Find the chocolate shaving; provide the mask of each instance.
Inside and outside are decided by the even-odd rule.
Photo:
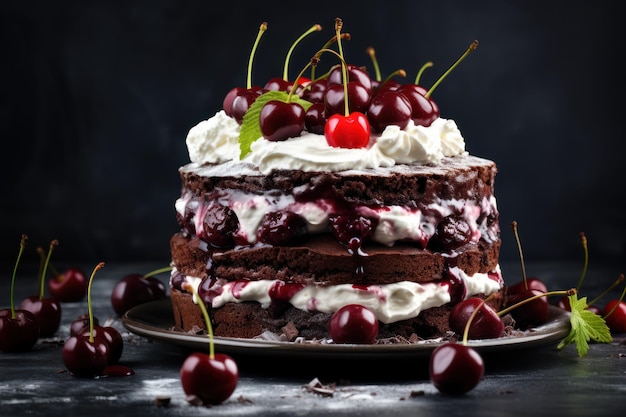
[[[331,384],[327,386],[325,386],[320,382],[318,378],[314,378],[304,387],[307,392],[312,392],[316,394],[320,395],[324,397],[333,397],[335,390],[335,384]]]

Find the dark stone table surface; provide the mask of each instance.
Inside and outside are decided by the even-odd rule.
[[[256,415],[283,416],[336,415],[397,416],[405,415],[428,416],[611,416],[624,414],[626,387],[626,335],[613,335],[613,344],[591,344],[588,354],[581,359],[573,345],[557,351],[555,343],[535,348],[496,351],[485,355],[486,369],[484,378],[475,389],[460,397],[451,397],[439,393],[428,379],[427,360],[422,357],[395,359],[390,357],[358,359],[348,357],[331,360],[316,358],[289,358],[280,354],[258,356],[252,353],[234,356],[240,368],[239,383],[233,395],[221,405],[209,407],[194,407],[186,401],[179,377],[181,364],[192,349],[176,343],[148,338],[128,331],[111,307],[110,294],[116,282],[126,274],[133,272],[146,273],[160,267],[153,264],[110,264],[97,273],[93,285],[94,315],[119,329],[124,338],[124,351],[120,362],[135,372],[130,376],[86,379],[72,376],[65,369],[61,354],[63,341],[68,337],[70,321],[87,311],[86,301],[63,304],[62,325],[54,337],[39,340],[30,352],[16,353],[0,352],[0,416],[209,416],[247,416]],[[541,277],[555,290],[574,287],[580,275],[580,265],[555,263],[543,264],[528,263],[529,275]],[[622,266],[597,266],[589,269],[581,293],[592,299],[615,280]],[[16,303],[35,292],[36,268],[19,268],[15,295]],[[9,272],[2,271],[0,308],[9,307]],[[513,282],[520,278],[519,265],[502,265],[506,281]],[[321,395],[305,388],[316,379],[331,391],[329,396]],[[608,294],[606,300],[620,296],[621,287]],[[170,400],[166,407],[160,401],[162,397]],[[158,276],[166,284],[167,274]],[[25,274],[32,269],[32,280]],[[83,266],[89,273],[93,266]]]

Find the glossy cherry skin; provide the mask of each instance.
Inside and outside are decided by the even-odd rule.
[[[92,343],[87,332],[76,336],[72,336],[67,339],[62,350],[62,357],[65,365],[69,372],[74,375],[80,377],[92,377],[100,375],[109,363],[109,346],[104,338],[99,337],[95,337]]]
[[[431,381],[434,385],[441,393],[453,395],[461,395],[466,393],[475,388],[484,376],[484,363],[482,358],[478,352],[472,348],[458,343],[445,343],[435,349],[431,355],[429,366],[429,372]]]
[[[396,90],[406,96],[410,103],[412,108],[412,113],[411,117],[416,125],[430,126],[434,120],[438,118],[440,114],[439,109],[433,100],[425,97],[423,91],[423,87],[412,84],[407,84],[400,87]]]
[[[412,109],[409,100],[402,94],[396,91],[388,91],[376,95],[371,101],[368,108],[367,115],[372,131],[379,133],[383,132],[386,127],[392,125],[398,126],[400,129],[404,129],[408,124],[411,119]]]
[[[70,336],[75,336],[83,332],[85,328],[88,328],[90,323],[89,319],[89,315],[87,313],[78,317],[71,322],[70,327]],[[93,317],[94,325],[95,326],[99,325],[99,321],[97,317]]]
[[[234,118],[240,125],[242,123],[244,115],[252,104],[259,96],[263,91],[261,88],[254,88],[248,89],[241,87],[235,87],[228,92],[223,102],[223,108],[227,115]]]
[[[371,79],[365,70],[361,67],[352,64],[348,64],[346,69],[348,77],[348,83],[352,82],[363,86],[370,95],[373,87]],[[338,85],[343,85],[343,70],[341,65],[336,65],[329,73],[327,84],[327,86]]]
[[[476,297],[472,297],[462,301],[454,306],[450,312],[449,321],[451,329],[461,336],[464,334],[465,328],[467,323],[474,311],[478,308],[477,312],[470,324],[468,335],[468,339],[482,339],[497,338],[503,335],[504,329],[504,323],[493,309],[488,305],[484,303],[482,299]]]
[[[324,134],[324,128],[326,123],[325,106],[323,102],[316,102],[311,105],[307,110],[305,114],[305,129],[309,132],[316,134]]]
[[[39,328],[39,337],[49,337],[55,334],[59,327],[61,321],[62,309],[60,303],[55,299],[48,297],[41,298],[37,296],[31,296],[24,299],[20,304],[19,308],[23,310],[28,310],[34,315]]]
[[[545,283],[537,278],[528,278],[525,283],[523,280],[516,283],[508,287],[507,292],[511,295],[519,293],[527,289],[532,289],[537,290],[541,292],[547,292],[548,289]]]
[[[73,267],[66,270],[61,274],[48,281],[48,289],[49,293],[52,297],[60,302],[77,302],[83,300],[87,293],[88,280],[82,269]]]
[[[180,370],[181,384],[186,395],[195,397],[201,401],[204,405],[216,405],[222,403],[231,396],[237,386],[239,375],[237,364],[230,356],[218,353],[212,358],[207,354],[199,352],[194,352],[186,358]]]
[[[114,288],[111,295],[111,301],[114,311],[120,316],[133,307],[148,302],[166,298],[166,290],[164,285],[156,277],[145,277],[141,274],[133,273],[126,276],[119,281]]]
[[[349,304],[338,309],[331,317],[328,324],[328,330],[331,337],[335,343],[342,344],[371,344],[375,343],[379,328],[379,324],[377,319],[373,312],[364,306],[357,304]]]
[[[12,317],[11,309],[2,309],[0,312],[0,350],[4,352],[22,352],[30,350],[35,344],[39,337],[39,329],[35,317],[29,310],[14,309],[15,317]]]
[[[604,306],[603,313],[607,325],[612,333],[626,333],[626,303],[622,301],[616,300],[611,300]],[[617,307],[610,315],[606,316],[615,306],[615,305],[619,305]]]
[[[370,127],[366,116],[363,113],[355,112],[346,117],[339,114],[332,115],[327,121],[324,130],[324,134],[328,144],[333,147],[352,148],[362,148],[368,145],[370,137]]]
[[[269,91],[285,91],[287,92],[291,90],[293,86],[293,82],[287,81],[280,77],[273,77],[264,85],[264,90]]]
[[[510,314],[515,320],[519,328],[526,328],[546,323],[549,318],[549,311],[550,305],[547,297],[540,297],[531,301],[521,304],[512,310]],[[511,306],[531,297],[543,294],[543,292],[535,289],[530,289],[518,293],[514,295],[508,300],[507,305]]]
[[[368,90],[360,84],[353,82],[349,82],[347,85],[348,103],[348,109],[349,113],[356,112],[366,113],[372,96]],[[345,94],[343,85],[339,84],[327,86],[324,97],[325,109],[325,113],[328,117],[335,114],[345,114]]]
[[[118,330],[110,326],[104,326],[94,325],[93,332],[95,338],[99,338],[106,341],[109,350],[108,361],[108,365],[117,364],[123,352],[123,339]],[[80,333],[80,335],[89,338],[89,325]]]
[[[293,102],[284,102],[277,100],[270,100],[261,109],[259,122],[261,131],[264,138],[271,141],[282,141],[292,137],[300,136],[304,129],[305,111],[303,107],[297,103]]]

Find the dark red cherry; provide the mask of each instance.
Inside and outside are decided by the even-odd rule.
[[[363,113],[357,112],[353,112],[348,116],[344,116],[340,114],[335,114],[329,117],[324,128],[324,135],[328,144],[332,147],[351,148],[364,148],[369,144],[370,136],[370,127],[367,118]]]
[[[371,94],[372,90],[372,82],[370,77],[363,67],[356,66],[349,63],[346,67],[348,78],[348,83],[352,82],[361,85],[367,90],[368,94]],[[336,65],[330,72],[328,77],[327,86],[338,85],[343,85],[343,71],[341,65]]]
[[[76,336],[70,336],[66,341],[62,350],[62,356],[65,366],[71,374],[80,377],[92,377],[100,375],[109,363],[109,347],[105,339],[101,337],[95,337],[91,341],[87,332]]]
[[[228,207],[217,203],[212,203],[206,208],[202,222],[202,229],[198,235],[201,239],[215,247],[222,248],[228,248],[234,246],[234,240],[233,236],[239,226],[239,221],[234,211]]]
[[[602,313],[605,319],[607,325],[612,333],[626,333],[626,303],[617,299],[609,301],[605,306]]]
[[[327,87],[327,79],[323,78],[314,81],[309,84],[307,88],[303,89],[301,93],[301,97],[306,100],[313,103],[323,103],[324,101],[325,92]]]
[[[531,289],[536,290],[542,292],[547,292],[548,290],[546,284],[538,278],[528,278],[528,279],[520,281],[508,287],[508,294],[513,295],[523,291],[527,289]]]
[[[257,233],[257,239],[262,242],[275,246],[289,244],[306,233],[306,222],[303,217],[295,213],[286,211],[277,211],[267,213],[263,218]]]
[[[141,274],[135,273],[131,273],[120,280],[115,286],[111,294],[111,303],[114,310],[120,317],[131,308],[147,302],[166,298],[166,290],[164,285],[156,277],[145,277]]]
[[[395,91],[390,91],[381,93],[372,98],[367,111],[367,116],[372,130],[376,133],[380,133],[388,126],[392,125],[400,127],[400,129],[404,129],[408,124],[411,119],[412,110],[411,105],[407,98],[402,94]]]
[[[79,334],[83,332],[86,328],[88,329],[90,324],[89,319],[89,314],[87,313],[78,317],[71,322],[70,327],[70,336],[74,336]],[[94,317],[93,320],[95,326],[99,325],[99,321],[97,317]]]
[[[511,315],[515,320],[517,326],[523,329],[533,326],[544,324],[549,320],[550,310],[549,312],[550,305],[547,297],[539,297],[519,305],[511,310]],[[510,297],[507,303],[507,307],[512,306],[532,297],[543,294],[544,292],[534,289],[530,289],[517,293]]]
[[[311,105],[308,109],[305,114],[305,129],[310,132],[316,134],[324,134],[324,129],[326,122],[325,110],[325,106],[323,102],[316,102]]]
[[[423,92],[423,87],[412,84],[405,84],[396,90],[406,96],[410,103],[412,108],[412,114],[411,118],[416,125],[429,126],[438,118],[440,114],[439,109],[435,102],[430,98],[426,98]]]
[[[372,311],[360,304],[349,304],[338,309],[331,317],[328,324],[328,329],[330,336],[336,344],[371,344],[375,343],[379,328],[378,320]]]
[[[437,250],[446,251],[451,251],[460,247],[470,242],[473,233],[470,226],[463,217],[455,215],[445,216],[437,225],[435,233],[429,241],[429,247]]]
[[[305,111],[301,105],[295,102],[285,102],[277,100],[270,100],[261,109],[259,121],[262,134],[265,139],[272,141],[282,141],[292,137],[300,136],[304,129]]]
[[[394,80],[387,80],[382,83],[382,84],[372,81],[373,91],[373,96],[374,96],[390,91],[396,91],[402,84]]]
[[[351,213],[345,213],[343,214],[334,214],[329,216],[329,223],[331,232],[339,242],[348,247],[350,253],[357,253],[363,243],[373,235],[375,229],[378,224],[378,220],[374,218],[369,218]]]
[[[22,352],[30,350],[35,344],[39,337],[39,329],[35,317],[30,311],[17,309],[13,310],[13,315],[11,309],[0,309],[0,350],[4,352]]]
[[[347,86],[348,102],[348,109],[349,113],[358,112],[363,113],[367,112],[371,97],[370,91],[360,84],[353,82],[349,82]],[[344,88],[342,84],[334,84],[327,87],[324,98],[325,108],[325,113],[327,117],[337,114],[344,115],[345,113],[345,105],[344,101],[345,97]]]
[[[78,302],[84,299],[87,293],[87,278],[84,272],[80,268],[72,267],[48,281],[48,290],[52,298],[56,299],[60,302]]]
[[[280,77],[273,77],[264,85],[264,90],[269,91],[285,91],[287,92],[291,90],[293,86],[293,82],[287,81]]]
[[[108,361],[108,365],[117,364],[123,352],[123,339],[119,331],[113,327],[109,326],[104,326],[94,325],[93,332],[95,338],[100,338],[106,341],[109,350]],[[82,336],[89,337],[89,325],[79,334]]]
[[[60,303],[55,299],[48,297],[31,296],[24,299],[19,305],[19,309],[30,311],[34,316],[39,328],[39,337],[49,337],[55,334],[59,327],[61,321],[62,309]]]
[[[232,394],[237,386],[239,374],[236,362],[229,356],[225,354],[216,353],[213,358],[207,354],[199,352],[193,352],[185,360],[180,370],[180,376],[182,387],[190,402],[198,400],[205,405],[216,405],[221,403],[228,399]]]
[[[483,377],[485,368],[483,359],[477,351],[470,347],[459,343],[446,343],[439,346],[432,352],[429,365],[429,372],[431,381],[436,388],[442,393],[452,395],[461,395],[466,393],[476,387]]]
[[[469,339],[487,339],[501,337],[504,331],[504,323],[493,309],[481,299],[476,297],[471,297],[456,304],[452,309],[449,316],[449,320],[450,328],[459,335],[463,335],[465,330],[466,325],[475,310],[478,309],[469,327],[468,336]]]
[[[240,124],[242,123],[244,115],[252,104],[258,98],[262,91],[261,89],[254,88],[248,89],[240,87],[236,87],[230,91],[225,98],[223,103],[223,107],[226,114],[232,117]]]

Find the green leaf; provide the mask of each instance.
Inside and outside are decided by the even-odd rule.
[[[559,344],[556,348],[561,349],[567,346],[573,342],[576,346],[579,357],[583,357],[588,353],[590,341],[601,343],[611,343],[612,339],[611,332],[604,319],[600,316],[588,310],[587,309],[587,298],[585,297],[578,299],[576,294],[569,296],[571,312],[570,321],[571,327],[570,332]]]
[[[289,94],[283,91],[268,91],[257,98],[246,112],[242,121],[239,137],[240,153],[240,159],[243,159],[251,150],[251,144],[262,137],[260,125],[260,112],[264,105],[269,101],[276,100],[288,102]],[[301,105],[306,112],[312,103],[302,99],[295,94],[291,96],[291,102],[295,102]]]

